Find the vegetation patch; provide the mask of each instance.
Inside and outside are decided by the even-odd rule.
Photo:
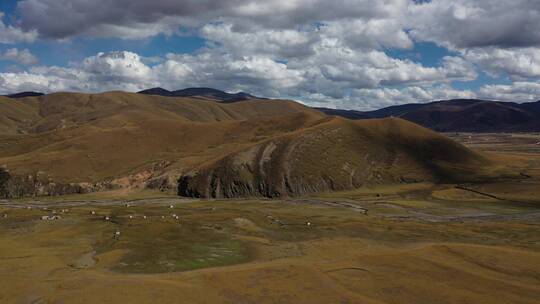
[[[231,265],[247,261],[249,257],[243,243],[236,240],[226,240],[214,242],[182,243],[168,244],[164,246],[154,246],[150,244],[144,244],[131,249],[119,262],[113,269],[120,272],[139,273],[155,273],[185,271],[211,267]]]

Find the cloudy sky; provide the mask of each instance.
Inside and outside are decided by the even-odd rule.
[[[46,92],[61,91],[99,92],[113,90],[136,91],[157,86],[173,89],[195,86],[208,86],[232,92],[243,91],[266,97],[290,98],[313,105],[365,110],[396,104],[455,98],[483,98],[520,102],[540,100],[540,0],[534,0],[331,0],[8,0],[0,0],[0,94],[30,90]]]

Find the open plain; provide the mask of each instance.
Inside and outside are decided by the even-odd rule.
[[[540,154],[536,145],[537,135],[512,134],[501,135],[449,134],[468,146],[501,159],[523,176],[481,183],[459,184],[410,183],[398,185],[366,186],[353,191],[325,193],[299,198],[261,199],[188,199],[157,192],[141,191],[136,192],[114,191],[38,199],[27,198],[0,201],[0,303],[362,303],[539,303],[540,295]],[[59,217],[50,221],[41,217],[55,215]]]

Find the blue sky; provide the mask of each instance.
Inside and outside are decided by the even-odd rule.
[[[469,0],[419,2],[404,0],[391,0],[384,3],[373,0],[339,0],[331,3],[320,0],[314,0],[318,5],[306,7],[307,0],[299,0],[293,4],[278,0],[241,0],[233,7],[222,1],[213,1],[123,0],[110,1],[69,0],[62,6],[58,0],[5,0],[0,3],[0,10],[4,15],[0,28],[0,94],[24,90],[100,92],[110,90],[134,91],[155,86],[176,89],[191,86],[210,86],[229,91],[244,91],[269,97],[290,98],[314,105],[358,109],[368,109],[395,104],[454,98],[486,98],[522,102],[540,100],[540,27],[533,16],[540,15],[540,7],[531,1],[519,0],[509,4],[503,1]]]
[[[14,47],[28,49],[39,58],[41,64],[48,65],[67,66],[71,62],[76,62],[100,52],[125,51],[129,51],[137,53],[145,57],[151,57],[162,56],[168,53],[188,53],[193,52],[205,46],[206,42],[204,39],[195,35],[170,35],[158,34],[158,35],[142,39],[129,40],[113,38],[78,37],[68,40],[61,41],[48,39],[40,40],[31,43],[5,44],[0,44],[0,53]],[[6,21],[10,19],[16,19],[18,15],[17,6],[17,0],[3,0],[0,4],[0,12],[4,12]],[[9,66],[13,66],[14,63],[7,60],[0,60],[0,68],[4,69]]]

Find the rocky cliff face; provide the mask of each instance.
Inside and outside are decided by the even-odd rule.
[[[57,183],[53,181],[46,175],[38,173],[25,176],[17,176],[11,175],[9,171],[3,168],[0,168],[0,198],[6,199],[27,197],[46,196],[54,196],[70,194],[79,194],[111,189],[115,188],[115,186],[108,182],[103,182],[91,184],[89,183]]]
[[[81,194],[113,189],[124,188],[153,189],[163,191],[167,191],[175,188],[176,180],[172,178],[172,173],[167,171],[170,162],[166,161],[160,161],[149,168],[136,173],[115,179],[92,183],[87,182],[77,183],[64,183],[55,181],[46,174],[41,172],[30,174],[24,176],[11,174],[9,170],[0,167],[0,197],[5,199],[14,198],[44,196],[54,196],[70,194]]]

